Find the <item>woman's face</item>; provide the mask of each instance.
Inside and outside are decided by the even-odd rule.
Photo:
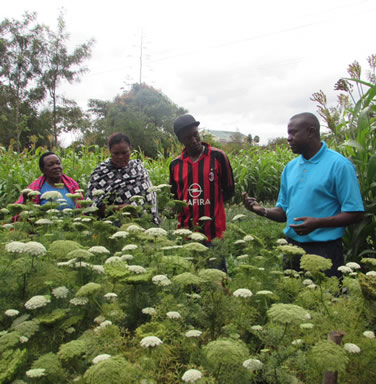
[[[110,150],[112,162],[118,168],[122,168],[128,165],[129,159],[130,161],[131,150],[129,144],[125,142],[119,142],[121,143],[113,144]]]
[[[61,179],[63,168],[59,157],[53,154],[44,157],[43,162],[43,169],[42,171],[48,182],[57,183],[61,181]]]

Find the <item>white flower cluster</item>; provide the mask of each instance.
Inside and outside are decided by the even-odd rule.
[[[24,336],[20,336],[19,338],[19,342],[22,344],[26,343],[26,341],[27,343],[29,339],[28,338]]]
[[[344,348],[347,352],[352,353],[360,353],[361,351],[361,350],[356,344],[350,343],[345,343],[344,346]]]
[[[92,361],[93,364],[96,364],[100,362],[101,361],[106,360],[112,357],[110,356],[112,355],[106,354],[99,354],[101,355],[97,355]]]
[[[180,236],[188,236],[192,234],[192,231],[188,229],[182,228],[180,229],[176,229],[178,230],[173,231],[173,235]]]
[[[109,299],[115,299],[119,296],[115,293],[109,292],[110,293],[106,293],[104,296],[104,298]]]
[[[119,256],[112,256],[110,257],[105,260],[105,264],[116,263],[122,262],[121,261],[121,260]]]
[[[146,336],[148,337],[144,337],[140,342],[140,345],[144,348],[155,347],[160,345],[163,344],[162,340],[155,336]]]
[[[152,281],[155,285],[162,286],[167,286],[171,284],[171,279],[170,281],[166,275],[156,275],[152,277]]]
[[[135,244],[129,244],[125,246],[122,249],[122,251],[128,251],[137,249],[139,247]]]
[[[155,237],[167,236],[167,231],[162,228],[156,227],[154,228],[150,228],[145,231],[145,234]]]
[[[354,262],[350,262],[346,263],[346,266],[354,270],[354,269],[356,270],[361,268],[361,267],[358,263]]]
[[[89,301],[89,299],[88,298],[83,296],[84,297],[76,297],[70,300],[70,304],[77,306],[81,306],[86,305]]]
[[[170,319],[180,319],[181,317],[180,313],[176,311],[170,311],[166,313],[166,316]]]
[[[366,338],[373,339],[375,338],[375,333],[372,331],[367,331],[363,332],[363,334]]]
[[[251,326],[251,329],[255,331],[262,331],[263,329],[264,328],[260,325],[253,325],[255,326]]]
[[[18,241],[14,241],[7,244],[6,244],[5,248],[8,253],[23,253],[24,251],[24,243]]]
[[[127,227],[127,231],[131,233],[133,232],[134,233],[146,231],[142,227],[136,224],[132,224]]]
[[[201,331],[197,330],[190,330],[185,333],[185,336],[189,338],[194,337],[199,337],[202,333]]]
[[[38,368],[34,369],[33,369],[26,371],[26,376],[30,377],[31,378],[38,378],[46,375],[46,369]]]
[[[33,256],[40,256],[45,255],[47,251],[46,249],[41,243],[33,241],[31,241],[24,244],[24,252],[29,254]]]
[[[146,269],[144,267],[137,265],[128,265],[127,267],[129,271],[130,271],[134,273],[139,274],[146,273]]]
[[[50,225],[54,223],[51,220],[43,218],[40,219],[35,222],[35,224],[40,225]]]
[[[90,248],[89,247],[88,252],[95,254],[110,254],[110,251],[106,248],[103,246],[94,246]]]
[[[5,311],[5,315],[9,317],[13,317],[18,315],[19,313],[19,311],[14,309],[9,309]]]
[[[55,298],[59,299],[63,299],[67,298],[69,291],[65,286],[61,286],[52,290],[52,294]]]
[[[199,370],[195,369],[189,369],[184,373],[182,377],[182,381],[188,383],[193,383],[202,378],[203,376],[201,372]]]
[[[126,238],[129,234],[129,232],[123,231],[119,231],[115,233],[111,236],[110,235],[110,239]]]
[[[376,271],[370,271],[366,273],[367,276],[376,277]]]
[[[125,254],[121,256],[120,255],[120,260],[122,261],[126,261],[133,260],[134,258],[134,256],[130,254]]]
[[[47,191],[41,195],[41,200],[54,200],[58,199],[63,198],[62,194],[60,192],[56,191]]]
[[[247,298],[252,296],[253,294],[249,289],[243,288],[239,288],[233,292],[233,295],[236,297]]]
[[[24,308],[31,310],[43,307],[47,305],[50,301],[50,299],[45,297],[45,296],[40,295],[36,295],[27,301],[24,306],[26,307]]]
[[[251,235],[247,235],[243,237],[243,240],[247,242],[247,241],[250,242],[248,241],[253,241],[254,239],[255,238]]]
[[[251,371],[258,370],[262,368],[264,364],[259,360],[257,359],[247,359],[249,360],[245,360],[242,365],[243,365],[243,367]]]
[[[146,307],[142,309],[142,313],[145,314],[149,315],[151,316],[156,314],[157,313],[155,309],[152,307]]]
[[[346,266],[343,265],[343,266],[338,267],[337,270],[343,273],[352,273],[353,271],[350,267]]]
[[[189,238],[193,240],[194,241],[206,241],[207,239],[207,237],[201,233],[199,232],[195,232],[190,235],[189,234]]]

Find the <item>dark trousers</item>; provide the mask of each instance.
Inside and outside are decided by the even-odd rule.
[[[342,242],[342,238],[336,240],[324,242],[315,242],[301,243],[289,238],[287,238],[288,243],[295,245],[305,250],[307,254],[311,254],[318,255],[331,260],[333,264],[330,270],[328,270],[325,272],[328,277],[337,276],[335,277],[342,278],[342,272],[338,271],[338,267],[344,265],[344,258]],[[292,256],[291,261],[289,257],[283,257],[283,269],[293,269],[297,271],[301,271],[300,264],[300,260],[301,256]]]

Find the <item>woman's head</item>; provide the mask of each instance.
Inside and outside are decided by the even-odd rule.
[[[109,138],[108,143],[109,149],[111,154],[111,158],[114,165],[119,168],[122,168],[128,165],[130,159],[131,151],[130,145],[131,146],[129,137],[121,133],[115,133]]]
[[[57,183],[61,182],[61,178],[63,171],[63,169],[60,158],[56,154],[52,152],[43,153],[39,159],[39,167],[41,171],[46,178],[48,182]]]

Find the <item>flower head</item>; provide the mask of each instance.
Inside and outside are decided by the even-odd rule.
[[[194,337],[199,337],[202,333],[201,331],[197,330],[190,330],[185,333],[185,336],[189,338]]]
[[[35,224],[40,225],[50,225],[54,223],[51,220],[42,218],[38,220],[35,223]]]
[[[373,339],[375,338],[375,333],[372,331],[367,331],[363,332],[363,334],[366,338]]]
[[[239,288],[233,292],[233,296],[237,297],[246,298],[250,297],[254,294],[248,289],[244,288]]]
[[[144,337],[140,342],[140,345],[144,348],[155,347],[161,345],[163,342],[158,337],[154,336],[146,336],[148,337]]]
[[[182,381],[188,383],[193,383],[202,378],[203,376],[201,372],[199,370],[195,369],[189,369],[184,373],[182,377]]]
[[[361,267],[358,263],[354,262],[349,262],[345,264],[347,265],[346,266],[354,270],[354,269],[357,270],[355,269],[360,269]]]
[[[152,307],[146,307],[142,309],[142,313],[145,314],[152,316],[156,314],[157,313],[155,309]]]
[[[171,312],[167,312],[166,315],[169,319],[180,319],[181,317],[180,313],[175,311],[169,311]]]
[[[25,244],[21,242],[18,241],[14,241],[7,244],[6,244],[5,248],[8,253],[23,253],[24,251],[24,246]]]
[[[75,297],[69,301],[70,303],[71,304],[75,306],[82,306],[86,305],[89,301],[90,300],[86,297]]]
[[[345,343],[344,346],[344,348],[347,352],[356,354],[361,352],[361,350],[356,344],[350,343]]]
[[[119,296],[115,293],[111,292],[107,293],[104,296],[104,298],[109,299],[115,299]]]
[[[337,270],[343,273],[352,273],[352,269],[348,266],[347,265],[345,266],[343,265],[339,267],[338,266]]]
[[[139,274],[146,273],[146,269],[144,267],[137,265],[128,265],[127,267],[129,271],[130,271],[134,273]]]
[[[256,359],[247,359],[249,360],[245,360],[242,365],[243,365],[243,367],[251,371],[253,371],[257,370],[262,369],[263,365],[264,365],[260,360]]]
[[[268,290],[263,290],[256,292],[256,295],[273,295],[273,292]]]
[[[33,241],[31,241],[26,243],[25,243],[23,248],[24,252],[30,255],[35,256],[41,256],[46,254],[46,249],[41,243]]]
[[[132,224],[127,227],[127,231],[130,233],[142,232],[146,230],[140,226],[136,224]]]
[[[157,285],[162,286],[166,286],[171,284],[171,282],[169,278],[165,275],[156,275],[152,277],[152,282]]]
[[[139,247],[135,244],[127,244],[129,245],[125,245],[122,249],[122,251],[128,251],[137,249]]]
[[[62,194],[60,192],[56,191],[47,191],[41,195],[41,200],[50,200],[50,201],[58,199],[63,198]]]
[[[56,297],[54,298],[60,299],[64,299],[68,296],[69,290],[64,286],[60,286],[62,287],[58,287],[52,290],[52,295]]]
[[[189,237],[190,239],[196,242],[201,241],[206,241],[207,239],[207,237],[203,234],[199,232],[194,232],[189,235]]]
[[[164,229],[157,227],[153,228],[150,228],[145,231],[145,234],[155,237],[167,236],[167,231],[164,230]]]
[[[19,311],[14,309],[9,309],[4,312],[6,316],[11,317],[17,316],[19,313]]]
[[[125,231],[119,231],[115,233],[111,236],[110,235],[110,239],[125,238],[129,235],[129,232]]]
[[[110,251],[108,249],[103,246],[94,246],[90,248],[89,247],[88,252],[95,254],[110,254]]]
[[[38,368],[34,369],[33,369],[26,371],[26,376],[30,377],[31,378],[38,378],[46,375],[46,369]]]
[[[183,228],[179,228],[181,229],[178,229],[174,231],[173,230],[173,235],[182,236],[188,236],[192,234],[192,231],[188,229]]]
[[[97,197],[102,195],[105,194],[105,193],[106,192],[101,189],[97,189],[95,190],[94,190],[92,194],[94,196],[92,197]]]
[[[101,361],[106,360],[112,357],[110,356],[112,355],[106,354],[99,354],[101,355],[97,355],[92,361],[93,364],[96,364],[100,362]]]
[[[48,297],[40,295],[36,295],[30,299],[25,303],[25,308],[31,310],[43,307],[47,305],[50,301],[50,300]]]
[[[251,326],[251,329],[255,331],[262,331],[263,329],[264,328],[260,325],[253,325],[255,326]]]

